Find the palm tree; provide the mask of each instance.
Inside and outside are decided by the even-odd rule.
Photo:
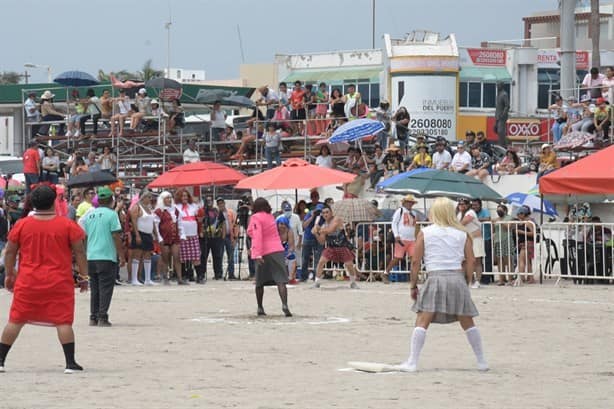
[[[152,67],[152,61],[153,60],[149,59],[144,64],[141,70],[137,74],[141,75],[140,76],[139,80],[140,79],[144,81],[147,81],[151,79],[163,76],[163,72],[162,70],[158,70]]]
[[[8,71],[10,72],[5,71],[5,72],[0,73],[0,84],[18,84],[23,76],[22,74],[16,72]]]
[[[591,37],[592,43],[592,67],[600,68],[600,9],[599,11],[600,1],[598,0],[591,0],[591,8],[589,26],[589,32]]]

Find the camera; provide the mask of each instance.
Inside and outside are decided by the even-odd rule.
[[[315,217],[316,215],[316,217],[321,215],[321,210],[314,210],[313,213]]]

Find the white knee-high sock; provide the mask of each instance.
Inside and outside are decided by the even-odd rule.
[[[145,281],[147,283],[151,282],[151,259],[144,259],[143,261],[143,265]]]
[[[139,260],[137,259],[133,259],[132,262],[132,278],[131,282],[134,283],[138,282],[139,266]]]
[[[426,329],[422,327],[415,327],[412,334],[410,345],[410,353],[408,363],[411,366],[417,367],[420,354],[425,342],[426,334]]]
[[[480,333],[477,327],[474,326],[466,330],[466,335],[476,357],[479,370],[488,370],[488,365],[484,357],[482,342]]]

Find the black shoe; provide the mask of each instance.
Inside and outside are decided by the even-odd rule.
[[[283,306],[282,309],[282,310],[284,313],[286,317],[292,317],[292,314],[287,306]]]
[[[124,284],[118,279],[115,280],[115,285],[118,286],[120,286]]]
[[[232,281],[234,281],[238,279],[234,276],[229,276],[227,279],[227,280]]]
[[[76,362],[72,362],[74,363],[67,365],[64,372],[66,374],[72,374],[77,371],[83,371],[83,367],[82,367],[78,364]]]
[[[99,323],[97,319],[90,319],[89,322],[89,326],[98,326],[98,322]]]
[[[112,323],[107,319],[99,319],[98,322],[98,326],[101,327],[112,327]]]
[[[178,280],[178,285],[189,285],[189,282],[185,280]]]
[[[266,316],[266,314],[263,308],[258,308],[257,313],[258,316]]]

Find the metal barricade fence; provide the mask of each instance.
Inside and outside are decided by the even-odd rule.
[[[477,254],[483,254],[479,261],[482,267],[482,275],[499,276],[499,278],[515,278],[513,282],[518,283],[521,277],[532,277],[537,269],[534,260],[536,253],[536,240],[539,244],[540,239],[531,238],[531,231],[534,237],[540,237],[539,230],[533,221],[507,221],[503,222],[482,222],[482,243],[476,245],[484,251]],[[376,276],[384,273],[393,256],[394,248],[394,238],[392,234],[391,222],[373,222],[369,223],[358,223],[355,229],[354,244],[356,248],[356,256],[355,263],[360,274],[369,274],[369,279],[373,280]],[[404,260],[394,266],[390,273],[398,275],[409,274],[411,270],[410,258],[406,255]],[[418,229],[428,226],[430,222],[418,222]],[[421,274],[425,272],[421,267]]]
[[[547,223],[542,225],[542,229],[547,255],[542,271],[544,277],[557,279],[557,284],[562,279],[571,279],[575,283],[583,284],[594,283],[603,283],[613,280],[613,271],[614,249],[613,241],[614,223]]]

